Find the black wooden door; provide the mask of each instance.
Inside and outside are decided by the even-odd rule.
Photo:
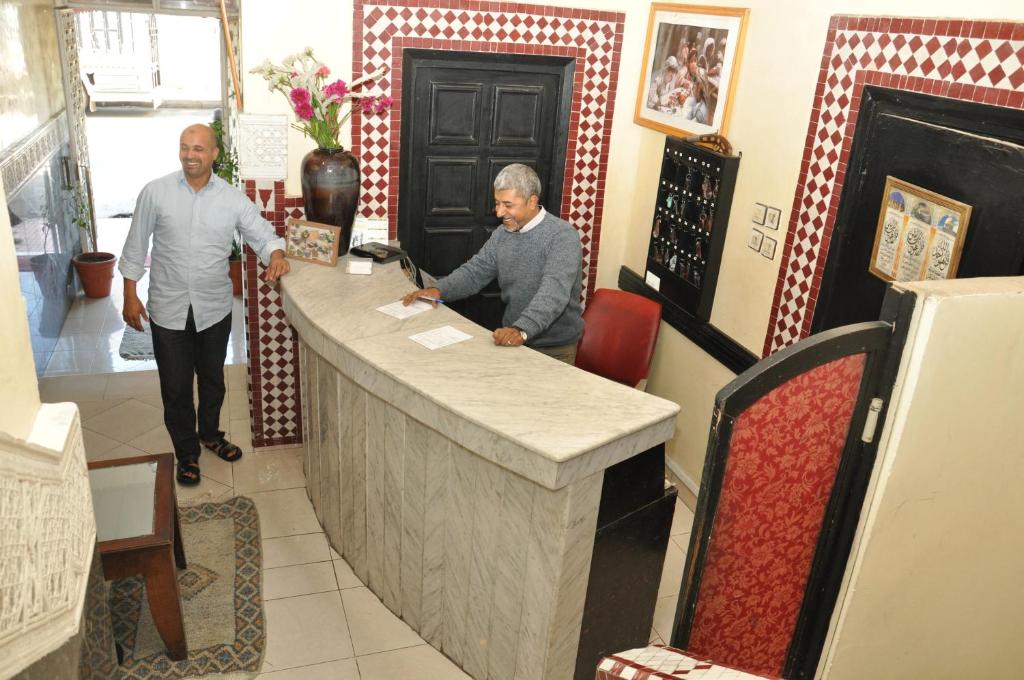
[[[892,176],[973,206],[957,278],[1024,275],[1024,193],[1019,189],[1024,171],[1024,114],[1018,110],[880,88],[865,87],[844,188],[812,326],[814,333],[843,325],[876,319],[888,284],[868,272],[886,176]]]
[[[551,214],[560,214],[574,60],[557,58],[432,51],[404,50],[401,164],[398,235],[403,247],[420,268],[436,277],[447,275],[477,252],[500,222],[494,216],[493,181],[500,170],[511,163],[522,163],[535,168],[542,182],[542,203]],[[496,284],[492,282],[481,294],[450,306],[489,330],[500,326],[503,309]]]

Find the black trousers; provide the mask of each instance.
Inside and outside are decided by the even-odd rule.
[[[173,444],[177,461],[198,457],[201,452],[200,441],[217,441],[225,434],[219,428],[220,413],[225,394],[224,364],[231,327],[231,312],[219,322],[201,332],[197,332],[191,307],[189,307],[185,330],[174,330],[161,327],[151,322],[153,344],[160,382],[165,424]],[[193,397],[194,375],[198,379],[198,429],[197,414]]]

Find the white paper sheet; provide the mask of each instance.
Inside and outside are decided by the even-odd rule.
[[[347,261],[347,273],[351,274],[368,275],[372,275],[372,269],[373,261],[370,259],[355,259]]]
[[[429,302],[421,301],[417,301],[406,307],[400,300],[377,308],[378,311],[398,319],[405,319],[430,310],[432,306]]]
[[[439,328],[423,332],[410,336],[410,339],[431,350],[440,348],[470,339],[474,337],[451,326],[444,326]]]

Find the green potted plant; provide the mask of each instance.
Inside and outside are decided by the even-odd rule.
[[[72,261],[81,283],[86,296],[92,298],[103,298],[110,295],[117,256],[109,252],[91,251],[81,253],[73,257]],[[87,196],[81,187],[76,187],[72,194],[73,222],[79,229],[81,233],[92,233],[92,216],[91,207]]]

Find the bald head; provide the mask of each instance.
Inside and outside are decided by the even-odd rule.
[[[186,135],[198,135],[205,138],[205,141],[210,145],[216,147],[216,136],[213,129],[209,125],[203,124],[194,124],[185,128],[181,135],[181,139],[184,139]]]
[[[195,190],[201,189],[209,180],[212,170],[212,165],[219,152],[216,142],[216,137],[212,129],[208,125],[196,124],[185,128],[180,137],[179,158],[186,179]]]

